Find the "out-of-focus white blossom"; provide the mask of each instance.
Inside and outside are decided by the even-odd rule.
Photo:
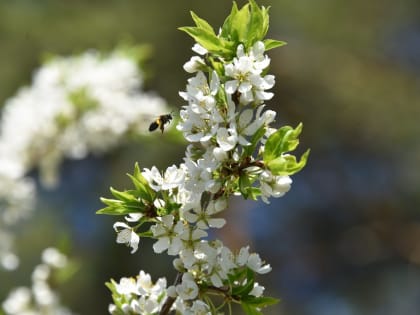
[[[42,315],[46,314],[63,315],[69,315],[74,314],[68,309],[61,305],[58,293],[51,288],[49,283],[51,275],[54,271],[54,270],[63,268],[65,265],[64,261],[67,262],[67,257],[54,248],[49,248],[43,251],[42,260],[45,262],[36,266],[32,274],[32,284],[31,288],[25,287],[20,287],[12,290],[2,304],[3,309],[6,315]]]
[[[130,134],[146,133],[150,118],[168,111],[165,102],[154,94],[141,91],[143,78],[136,61],[117,49],[106,57],[95,51],[89,51],[81,55],[72,57],[55,57],[36,72],[31,86],[23,88],[13,97],[6,101],[1,121],[0,138],[0,146],[8,149],[0,151],[7,159],[20,161],[21,176],[34,167],[40,167],[44,180],[48,180],[47,184],[54,184],[57,167],[64,158],[84,158],[90,153],[100,153],[109,151],[119,145]]]
[[[50,266],[57,268],[62,268],[66,266],[67,262],[67,257],[55,248],[53,247],[49,247],[44,250],[42,254],[42,259],[44,263]]]
[[[17,268],[19,264],[19,260],[17,256],[12,252],[14,238],[12,232],[11,234],[8,230],[0,228],[0,240],[1,238],[0,247],[0,266],[6,270],[13,270]]]
[[[102,154],[114,149],[134,136],[147,133],[150,119],[169,111],[164,100],[153,93],[147,93],[142,90],[143,76],[134,57],[119,49],[107,54],[103,54],[92,50],[79,55],[67,57],[53,57],[35,72],[31,85],[20,89],[15,95],[7,100],[2,108],[0,123],[0,225],[11,225],[28,216],[35,205],[35,185],[33,179],[25,176],[34,168],[40,169],[41,182],[47,187],[57,184],[59,168],[64,158],[81,159],[90,154]],[[0,264],[10,269],[13,265],[10,254],[5,254],[0,245]]]

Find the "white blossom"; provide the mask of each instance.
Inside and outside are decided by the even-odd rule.
[[[205,67],[205,61],[201,58],[197,56],[193,56],[187,63],[185,63],[183,67],[185,71],[189,73],[193,73],[199,71],[204,65]]]
[[[255,281],[253,289],[249,292],[249,295],[254,295],[252,296],[258,297],[262,296],[265,289],[264,287],[260,285],[256,282]]]
[[[197,227],[201,229],[216,228],[221,228],[226,224],[226,220],[222,218],[213,218],[212,216],[218,212],[220,212],[215,206],[215,202],[210,202],[205,210],[200,207],[198,208],[193,208],[188,211],[184,211],[184,217],[188,222],[192,223],[196,223]]]
[[[268,197],[276,197],[274,198],[282,197],[285,193],[289,191],[291,186],[292,180],[289,176],[285,175],[278,175],[276,176],[272,175],[270,171],[266,170],[260,174],[261,196],[262,200],[266,203],[269,203]]]
[[[163,176],[158,169],[154,165],[150,170],[145,168],[142,174],[148,181],[151,188],[156,191],[165,190],[170,190],[176,188],[183,182],[184,178],[184,173],[182,168],[177,168],[174,164],[173,166],[168,167],[165,172]]]
[[[161,253],[167,249],[169,255],[177,255],[183,246],[181,236],[184,232],[186,228],[180,220],[174,225],[174,215],[167,215],[160,218],[160,222],[150,227],[154,237],[158,239],[158,241],[154,243],[153,248],[156,253]]]
[[[264,91],[271,88],[274,86],[274,75],[269,75],[261,76],[265,68],[269,67],[270,59],[264,54],[264,44],[261,42],[256,42],[248,54],[244,53],[244,48],[242,44],[238,45],[237,54],[232,63],[225,65],[225,74],[229,77],[233,78],[233,80],[227,81],[225,85],[225,89],[228,94],[234,94],[237,90],[240,94],[240,100],[241,104],[247,104],[255,101],[259,103],[262,101],[271,99],[274,93],[266,92]]]
[[[241,248],[239,253],[236,257],[236,262],[239,266],[243,266],[245,265],[247,266],[254,271],[258,273],[263,274],[267,273],[271,271],[271,267],[268,263],[264,265],[260,257],[257,253],[249,253],[249,246]]]
[[[130,278],[124,277],[122,278],[121,278],[119,283],[115,285],[116,291],[120,294],[124,295],[133,294],[137,292],[137,286],[136,282],[134,278]]]
[[[114,229],[117,233],[117,237],[116,242],[119,243],[126,244],[132,248],[131,254],[137,251],[140,240],[139,236],[130,226],[123,222],[116,222],[113,226]]]
[[[238,136],[237,132],[235,128],[219,128],[217,131],[217,142],[222,150],[227,152],[232,150],[236,145],[238,141]]]
[[[181,284],[177,285],[176,288],[176,292],[181,299],[185,300],[190,300],[196,298],[198,294],[199,290],[194,278],[190,273],[184,273],[182,277],[182,281]]]

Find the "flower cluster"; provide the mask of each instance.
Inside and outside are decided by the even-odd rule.
[[[14,168],[22,175],[34,167],[40,167],[44,181],[51,183],[55,181],[57,167],[63,158],[81,159],[92,153],[105,152],[117,146],[128,135],[148,132],[144,122],[168,110],[163,100],[157,96],[141,91],[143,79],[135,59],[127,55],[124,50],[116,50],[108,55],[103,55],[95,51],[89,51],[78,56],[53,58],[35,73],[31,87],[23,88],[12,98],[7,101],[4,107],[1,124],[0,145],[2,157],[19,164]]]
[[[249,247],[244,247],[235,254],[219,240],[208,240],[208,228],[222,228],[226,222],[219,214],[228,207],[229,197],[235,194],[254,201],[259,197],[267,203],[270,197],[281,197],[289,190],[292,182],[290,176],[304,167],[308,152],[298,161],[290,152],[296,148],[302,125],[294,129],[288,126],[277,129],[271,127],[275,117],[275,111],[265,109],[265,101],[271,99],[273,94],[267,91],[274,86],[274,76],[266,74],[270,63],[266,51],[283,43],[271,40],[263,40],[266,29],[261,32],[258,20],[264,25],[268,24],[267,9],[259,7],[252,0],[240,10],[234,6],[219,35],[215,35],[209,23],[192,14],[197,27],[180,28],[191,35],[198,42],[192,49],[199,55],[192,57],[183,68],[194,76],[188,80],[186,91],[180,92],[180,96],[187,102],[180,111],[181,120],[177,126],[189,143],[183,163],[169,167],[162,173],[155,167],[141,171],[137,164],[131,178],[136,189],[124,191],[110,190],[116,199],[101,199],[107,206],[97,212],[102,214],[125,215],[125,220],[114,224],[118,243],[126,243],[135,253],[142,237],[150,237],[156,240],[152,248],[158,254],[166,251],[168,255],[176,256],[173,263],[179,275],[174,284],[166,289],[166,299],[160,310],[160,314],[168,314],[172,308],[183,314],[215,314],[231,303],[239,303],[244,309],[254,314],[262,307],[275,303],[275,299],[262,297],[264,287],[255,282],[255,275],[268,273],[272,268],[263,262],[257,253],[249,253]],[[153,311],[143,309],[127,311],[120,302],[121,295],[113,291],[114,304],[111,308],[112,314],[154,314],[157,304],[153,304]],[[210,296],[215,294],[222,296],[224,302],[220,305],[215,305]],[[159,301],[159,296],[147,294],[146,300]],[[245,39],[237,38],[238,34],[244,35]],[[215,42],[219,42],[220,46],[215,48]]]
[[[20,315],[24,314],[39,315],[49,314],[66,315],[71,315],[72,312],[60,304],[59,297],[57,293],[53,290],[49,283],[55,272],[64,268],[68,265],[67,257],[54,248],[46,248],[42,254],[42,263],[36,266],[32,274],[32,287],[19,287],[12,290],[7,298],[2,304],[3,309],[6,315]]]
[[[187,184],[193,182],[194,192],[191,196],[197,198],[193,202],[198,202],[201,195],[204,191],[215,192],[223,187],[229,187],[229,180],[237,181],[235,177],[223,176],[227,173],[240,172],[258,177],[263,200],[268,203],[268,197],[280,197],[290,189],[291,180],[288,175],[273,176],[271,172],[259,164],[246,148],[255,146],[253,139],[257,132],[263,131],[258,139],[261,144],[259,148],[261,154],[264,150],[263,142],[277,130],[268,127],[274,120],[276,113],[271,110],[263,111],[265,106],[262,102],[271,98],[274,94],[264,91],[274,86],[274,77],[270,75],[261,76],[269,66],[270,60],[264,53],[264,45],[263,41],[258,41],[250,49],[249,53],[244,52],[243,44],[238,45],[236,57],[231,62],[224,64],[223,78],[225,82],[221,81],[217,72],[213,70],[209,83],[203,71],[198,71],[195,77],[189,79],[186,91],[179,94],[189,103],[180,111],[181,121],[177,127],[192,144],[187,150],[188,154],[185,160],[186,173],[194,175],[186,178]],[[193,50],[205,54],[209,53],[197,43]],[[199,64],[205,64],[204,60],[199,59]],[[197,185],[197,180],[202,183]]]
[[[151,276],[143,271],[142,270],[136,278],[121,278],[118,284],[112,279],[107,285],[113,293],[115,304],[111,304],[108,311],[112,314],[117,313],[118,309],[122,310],[126,314],[157,314],[162,307],[166,297],[167,297],[167,286],[165,278],[160,278],[154,285],[151,280]]]
[[[1,117],[0,126],[0,232],[7,233],[6,228],[28,214],[33,207],[35,199],[35,185],[33,179],[27,176],[28,172],[35,168],[39,169],[42,183],[47,186],[53,186],[58,180],[57,173],[62,160],[66,158],[75,159],[85,158],[88,154],[100,154],[110,151],[128,139],[147,133],[149,122],[163,112],[169,111],[163,99],[154,94],[142,91],[143,76],[139,68],[139,61],[143,58],[141,50],[136,46],[119,48],[108,54],[91,51],[79,55],[67,57],[52,57],[35,73],[31,86],[21,88],[15,96],[6,101]],[[10,256],[10,252],[0,245],[0,261]]]

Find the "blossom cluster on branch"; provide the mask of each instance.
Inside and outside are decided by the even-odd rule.
[[[177,127],[189,143],[183,163],[178,166],[172,165],[162,172],[155,167],[141,170],[137,164],[131,179],[134,186],[131,190],[120,191],[110,188],[115,199],[101,198],[107,206],[97,213],[124,216],[124,220],[114,223],[118,243],[124,243],[131,247],[131,253],[137,252],[141,237],[156,239],[152,249],[158,254],[165,252],[174,257],[173,264],[179,275],[172,286],[162,277],[154,285],[149,275],[143,271],[135,278],[124,278],[117,282],[113,280],[107,284],[113,294],[114,303],[109,308],[111,314],[168,314],[172,311],[182,314],[218,314],[226,308],[232,313],[231,304],[238,303],[247,314],[260,314],[262,308],[278,301],[273,298],[263,296],[264,287],[255,281],[256,274],[265,274],[271,270],[270,265],[265,263],[257,253],[250,253],[248,245],[234,253],[218,239],[208,240],[208,229],[223,227],[226,222],[220,213],[227,209],[230,196],[241,195],[245,198],[255,200],[259,198],[268,203],[270,197],[281,197],[289,190],[292,182],[290,176],[303,168],[310,151],[305,152],[299,160],[291,153],[297,146],[302,123],[295,128],[287,126],[277,129],[272,126],[276,112],[265,109],[265,102],[274,96],[268,90],[274,86],[274,76],[267,73],[270,61],[265,51],[281,46],[285,43],[265,38],[268,28],[268,9],[257,5],[254,0],[250,1],[239,10],[235,2],[230,14],[217,35],[207,22],[192,13],[196,26],[180,28],[196,40],[193,50],[196,54],[184,66],[185,70],[193,75],[188,81],[186,90],[179,94],[186,103],[180,111],[180,121]],[[221,299],[214,301],[212,295],[219,295]]]
[[[68,57],[50,57],[41,68],[36,71],[31,85],[20,89],[15,96],[7,100],[2,110],[0,125],[0,235],[8,235],[4,242],[0,242],[0,265],[6,269],[13,269],[17,266],[18,258],[12,251],[12,236],[10,229],[16,222],[29,215],[34,206],[36,194],[35,182],[27,173],[38,168],[43,185],[50,186],[56,184],[58,177],[57,173],[63,159],[83,159],[89,154],[99,154],[109,152],[129,139],[147,133],[148,122],[163,111],[169,111],[165,101],[156,94],[143,92],[143,74],[140,67],[146,52],[145,47],[124,45],[109,53],[101,53],[94,50]]]

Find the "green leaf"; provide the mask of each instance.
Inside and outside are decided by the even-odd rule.
[[[139,166],[137,162],[136,161],[134,170],[133,175],[133,177],[137,180],[142,184],[145,186],[147,186],[149,185],[147,180],[146,180],[142,174]]]
[[[247,36],[247,47],[250,47],[256,42],[263,39],[268,29],[268,16],[265,12],[265,7],[260,8],[254,0],[250,0],[250,15],[249,28]]]
[[[142,212],[145,210],[145,206],[139,203],[136,205],[129,205],[122,203],[118,206],[109,206],[96,211],[96,214],[117,215],[126,215],[130,213],[135,213]]]
[[[233,4],[230,15],[226,18],[221,29],[221,36],[229,40],[233,40],[231,37],[232,21],[233,17],[237,14],[238,10],[238,8],[236,2],[233,2]]]
[[[146,186],[135,177],[133,175],[127,174],[129,176],[133,183],[136,189],[136,195],[137,197],[145,200],[152,204],[153,201],[153,194],[148,188],[148,186]]]
[[[125,192],[119,191],[111,187],[110,190],[113,196],[118,199],[125,202],[138,202],[138,199],[132,195],[129,191],[123,191]]]
[[[210,33],[212,33],[215,35],[214,29],[212,27],[208,22],[203,19],[199,17],[193,12],[192,11],[190,12],[193,19],[196,24],[197,27],[202,29]]]
[[[102,203],[103,203],[109,206],[115,206],[115,207],[123,205],[123,201],[114,199],[110,199],[101,197],[100,199]]]
[[[300,161],[297,163],[296,157],[292,155],[284,155],[277,157],[279,158],[274,159],[267,163],[267,167],[269,168],[273,175],[291,175],[296,173],[300,171],[306,165],[310,150],[308,149],[301,157]]]
[[[234,49],[233,44],[223,39],[217,37],[214,33],[202,28],[194,27],[181,27],[178,29],[185,32],[189,35],[194,38],[194,40],[210,52],[216,55],[223,57],[227,57],[231,58],[235,53]]]
[[[247,268],[246,271],[246,283],[243,285],[237,286],[232,288],[232,294],[240,297],[242,301],[243,298],[248,296],[249,292],[253,289],[255,281],[255,272],[253,271],[249,268]]]
[[[262,315],[264,314],[260,311],[259,311],[257,307],[250,305],[242,301],[241,306],[244,312],[248,315]]]
[[[129,213],[143,212],[146,207],[143,203],[136,199],[131,199],[127,198],[126,200],[120,200],[104,198],[99,198],[103,203],[107,205],[107,207],[101,209],[96,212],[97,214],[118,215],[125,215]],[[115,191],[116,195],[125,197],[126,193],[123,193]]]
[[[298,137],[301,132],[303,127],[302,122],[294,129],[289,126],[284,126],[278,130],[267,139],[265,146],[263,157],[264,162],[267,164],[271,161],[279,157],[284,153],[294,150],[297,146],[299,142]]]
[[[246,43],[248,37],[250,17],[249,4],[245,4],[239,11],[238,10],[234,16],[232,16],[231,23],[231,29],[230,31],[231,39],[238,43]]]
[[[277,304],[281,300],[274,298],[270,297],[266,297],[260,296],[262,297],[257,297],[249,295],[243,300],[242,301],[251,306],[261,308]]]
[[[283,41],[280,41],[271,39],[267,39],[263,41],[265,48],[266,51],[279,47],[286,45],[287,45],[287,43]]]
[[[247,269],[249,268],[241,268],[239,269],[235,269],[235,272],[228,275],[229,281],[232,283],[236,281],[240,281],[242,279],[246,277],[248,271]]]
[[[263,15],[261,30],[262,28],[261,39],[261,40],[265,37],[268,31],[269,27],[269,8],[270,7],[266,8],[262,6],[261,11],[262,17]]]
[[[239,178],[239,189],[242,195],[245,199],[248,199],[249,194],[249,190],[251,187],[251,183],[248,174],[244,173]]]

